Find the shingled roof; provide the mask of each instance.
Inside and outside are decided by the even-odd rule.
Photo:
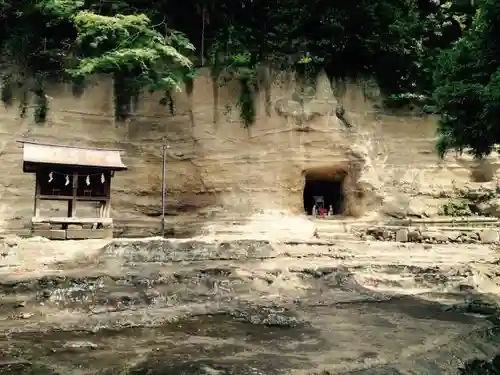
[[[122,163],[120,151],[122,150],[112,149],[92,148],[50,144],[22,141],[23,147],[23,170],[26,170],[26,165],[54,165],[80,167],[102,168],[116,171],[121,170],[125,170],[128,168]]]

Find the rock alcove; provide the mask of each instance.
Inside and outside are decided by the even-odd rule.
[[[303,197],[303,207],[306,214],[311,215],[313,210],[313,206],[319,202],[328,210],[331,206],[335,215],[340,215],[349,214],[349,209],[350,205],[346,200],[351,196],[345,192],[349,187],[349,182],[347,166],[339,165],[334,166],[327,166],[310,168],[303,171],[304,180]]]

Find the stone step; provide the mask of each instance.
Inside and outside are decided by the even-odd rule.
[[[359,237],[355,236],[354,234],[348,233],[333,233],[317,232],[317,238],[324,240],[348,240],[352,241],[359,240]]]
[[[337,225],[333,226],[315,226],[316,230],[320,231],[331,232],[349,232],[353,229],[356,229],[356,227],[346,226]]]

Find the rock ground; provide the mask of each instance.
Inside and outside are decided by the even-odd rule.
[[[235,104],[231,87],[219,89],[217,109],[208,72],[203,70],[190,97],[182,93],[175,94],[176,115],[170,116],[154,97],[142,97],[136,115],[124,124],[113,120],[112,83],[101,78],[78,98],[71,97],[68,86],[52,86],[49,120],[43,127],[19,118],[16,106],[0,108],[0,171],[5,177],[0,184],[0,229],[17,230],[27,224],[32,213],[33,178],[22,173],[20,139],[56,143],[125,149],[124,162],[131,168],[113,179],[113,214],[120,237],[159,234],[161,142],[165,136],[171,147],[167,156],[167,221],[170,235],[207,236],[183,241],[134,240],[53,242],[38,238],[4,238],[0,244],[0,328],[9,334],[0,340],[0,374],[16,371],[20,374],[197,374],[306,374],[324,369],[332,373],[455,373],[461,359],[492,355],[499,340],[486,316],[496,309],[498,281],[495,247],[483,243],[498,242],[498,232],[484,229],[470,232],[454,229],[445,233],[431,228],[385,229],[366,235],[367,241],[353,241],[352,233],[334,234],[305,218],[290,217],[289,213],[302,214],[303,170],[359,164],[357,186],[369,199],[359,213],[366,217],[423,218],[438,216],[446,204],[456,214],[500,216],[497,182],[498,154],[480,163],[463,155],[449,155],[439,162],[434,152],[436,119],[431,116],[385,113],[368,100],[359,82],[348,83],[343,101],[354,129],[350,132],[330,113],[335,103],[327,78],[318,79],[315,98],[305,107],[319,116],[303,127],[279,113],[293,112],[294,85],[285,88],[276,81],[271,90],[275,112],[264,113],[265,104],[260,97],[256,124],[246,130],[239,122],[237,111],[222,115],[228,104]],[[66,209],[54,203],[42,208],[47,215],[58,216]],[[79,207],[79,214],[95,215],[96,207]],[[303,240],[284,241],[292,233]],[[475,182],[474,174],[483,176],[484,183]]]
[[[283,374],[303,375],[326,370],[331,374],[344,373],[368,374],[381,373],[454,374],[465,360],[477,357],[490,358],[497,353],[500,339],[491,320],[499,300],[500,275],[496,262],[499,256],[493,247],[480,244],[459,245],[353,241],[317,245],[264,240],[209,238],[167,241],[157,238],[134,240],[56,242],[37,238],[25,240],[12,237],[3,239],[0,275],[0,328],[6,334],[0,341],[0,374],[127,374],[131,375],[196,374],[258,375]]]

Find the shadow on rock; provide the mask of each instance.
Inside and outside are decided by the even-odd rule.
[[[25,360],[21,359],[0,360],[0,375],[62,375],[54,370],[53,370],[48,367],[37,365]]]
[[[240,360],[221,358],[216,360],[212,359],[192,360],[189,361],[169,358],[149,358],[145,361],[125,371],[110,371],[105,375],[165,375],[169,374],[176,375],[211,375],[215,374],[222,375],[256,375],[285,374],[290,365],[285,357],[278,357],[274,355],[258,354],[251,354]]]
[[[467,362],[464,367],[459,369],[459,375],[500,375],[500,355],[496,355],[491,361],[479,360],[478,359],[471,361]]]
[[[265,308],[245,311],[237,311],[232,313],[190,318],[177,323],[175,328],[184,334],[190,334],[179,350],[158,348],[150,353],[147,358],[125,369],[114,369],[104,373],[108,375],[164,375],[168,374],[183,375],[264,375],[288,373],[292,368],[309,369],[313,366],[307,354],[319,350],[324,344],[318,331],[301,322],[289,312],[282,309]],[[202,344],[198,339],[205,340]]]

